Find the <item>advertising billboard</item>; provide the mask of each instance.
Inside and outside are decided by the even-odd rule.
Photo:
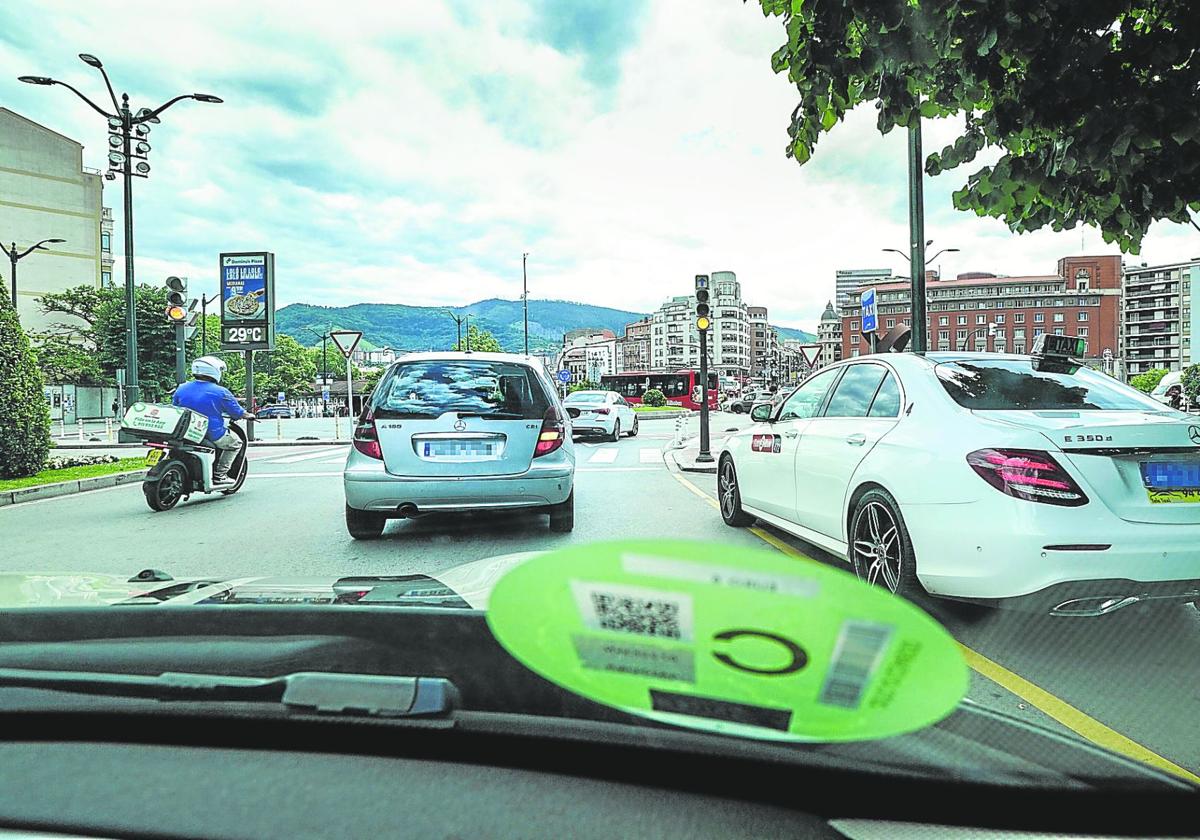
[[[240,253],[221,253],[220,258],[220,286],[221,350],[269,350],[274,348],[274,254],[270,252],[244,252]]]

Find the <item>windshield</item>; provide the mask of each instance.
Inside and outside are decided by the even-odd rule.
[[[834,0],[414,0],[404,3],[231,2],[114,4],[37,0],[0,11],[0,665],[19,642],[73,648],[63,669],[98,667],[65,627],[131,654],[114,665],[145,676],[175,668],[131,636],[260,631],[282,650],[263,664],[216,645],[212,674],[335,668],[342,648],[372,648],[361,628],[385,623],[396,636],[364,668],[451,680],[467,711],[587,716],[717,735],[754,757],[768,740],[803,762],[832,753],[879,774],[970,772],[1027,786],[1130,782],[1130,763],[1200,785],[1200,246],[1200,20],[1195,3],[1033,3]],[[58,608],[68,617],[42,640],[23,622]],[[1045,750],[994,734],[1048,726]],[[1073,361],[1050,368],[1032,357],[1049,347]],[[1100,756],[1081,777],[1062,769],[1082,755]],[[1006,721],[982,726],[970,703]]]
[[[986,360],[981,361],[945,363],[936,366],[937,377],[943,388],[959,405],[974,410],[1064,410],[1161,411],[1161,406],[1138,391],[1102,374],[1083,368],[1071,373],[1060,373],[1036,369],[1032,360]]]
[[[548,396],[532,370],[522,365],[458,360],[432,360],[428,361],[400,363],[393,367],[381,382],[372,398],[372,410],[377,417],[437,417],[448,412],[481,416],[505,416],[541,420],[549,406]]]

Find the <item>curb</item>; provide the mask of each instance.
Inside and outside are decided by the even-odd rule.
[[[148,470],[143,469],[138,471],[116,473],[90,478],[67,481],[0,492],[0,507],[79,493],[141,481]]]
[[[643,412],[635,412],[635,416],[641,421],[653,419],[674,419],[682,417],[699,416],[699,412],[693,412],[689,410],[683,410],[679,411]]]
[[[709,464],[697,464],[693,461],[681,462],[676,454],[682,450],[668,450],[666,454],[680,471],[694,473],[711,474],[715,475],[717,472],[717,464],[715,458],[713,463]]]

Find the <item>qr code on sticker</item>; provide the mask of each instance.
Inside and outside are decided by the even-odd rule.
[[[603,629],[674,639],[682,638],[680,622],[680,604],[673,601],[655,600],[593,590],[590,595],[598,626]]]

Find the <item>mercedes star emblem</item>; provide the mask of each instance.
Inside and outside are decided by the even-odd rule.
[[[1189,437],[1192,442],[1197,445],[1200,445],[1200,426],[1190,425],[1188,431]]]
[[[454,429],[460,432],[465,430],[467,426],[464,420],[458,418],[454,424]],[[1196,430],[1196,434],[1200,434],[1200,429],[1196,429],[1196,427],[1192,427]],[[1193,438],[1194,440],[1197,438]]]

